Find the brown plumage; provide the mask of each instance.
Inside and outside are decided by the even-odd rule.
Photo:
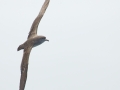
[[[21,74],[20,83],[19,90],[24,90],[27,78],[27,74],[28,66],[29,56],[32,49],[32,48],[37,46],[41,44],[46,41],[50,41],[48,40],[47,40],[45,36],[39,36],[37,35],[37,31],[39,23],[43,16],[49,4],[50,0],[45,0],[45,1],[38,15],[34,21],[31,27],[27,40],[22,44],[18,47],[17,51],[24,49],[23,56],[21,64]]]

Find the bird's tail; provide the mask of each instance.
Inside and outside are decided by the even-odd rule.
[[[22,49],[24,49],[24,44],[22,44],[17,48],[17,52],[18,51]]]

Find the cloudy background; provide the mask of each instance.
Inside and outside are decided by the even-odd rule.
[[[33,49],[30,56],[29,63],[28,76],[25,90],[120,90],[120,0],[51,0],[47,10],[39,25],[38,32],[39,35],[44,35],[51,41],[46,42],[39,46]],[[0,3],[0,90],[18,90],[19,86],[20,72],[20,64],[22,59],[23,53],[22,51],[17,52],[16,48],[26,40],[26,39],[32,23],[36,16],[37,16],[44,1],[45,0],[1,0]]]

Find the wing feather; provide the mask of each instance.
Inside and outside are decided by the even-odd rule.
[[[27,78],[27,74],[28,66],[29,57],[32,47],[31,45],[30,47],[28,47],[24,48],[24,52],[21,65],[21,74],[20,83],[19,90],[24,90]]]
[[[37,31],[39,23],[43,16],[49,4],[50,0],[45,0],[45,1],[38,15],[34,21],[31,27],[28,37],[28,39],[35,36],[37,33]]]

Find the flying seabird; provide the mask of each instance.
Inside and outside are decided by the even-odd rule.
[[[19,90],[24,90],[26,82],[27,76],[28,64],[30,52],[31,52],[32,48],[37,46],[41,44],[46,41],[50,41],[44,36],[41,36],[37,35],[37,31],[39,23],[43,16],[49,4],[50,0],[45,0],[45,1],[38,15],[35,19],[31,27],[27,40],[22,44],[18,47],[17,51],[24,49],[23,54],[23,56],[21,64],[21,74],[20,83]]]

